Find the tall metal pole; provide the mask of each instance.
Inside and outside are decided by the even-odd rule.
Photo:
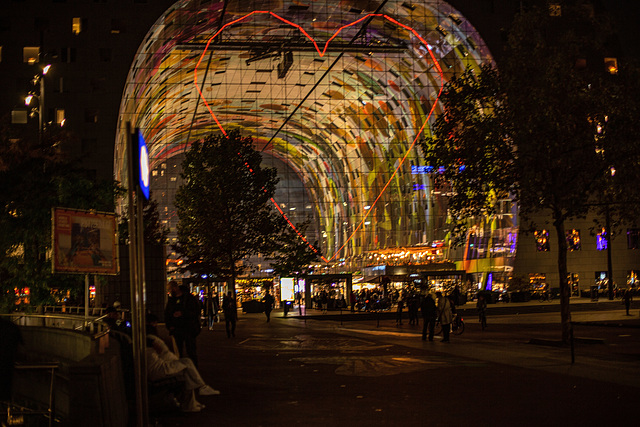
[[[136,191],[136,158],[131,126],[128,122],[126,126],[127,137],[128,195],[128,214],[129,250],[130,280],[131,305],[133,352],[136,411],[137,427],[146,427],[148,419],[147,408],[146,383],[146,372],[142,373],[142,368],[146,367],[146,363],[141,362],[146,356],[146,345],[141,334],[141,325],[139,304],[142,298],[139,292],[139,286],[140,280],[138,258],[138,245],[137,218],[134,200]],[[143,378],[145,381],[143,387]]]
[[[137,258],[138,278],[136,285],[136,292],[137,304],[136,308],[137,314],[136,318],[137,322],[136,331],[139,337],[141,354],[139,363],[141,387],[141,395],[145,417],[147,417],[148,399],[146,357],[146,286],[144,254],[144,246],[143,205],[144,197],[141,190],[136,185],[136,206],[137,250],[136,254]]]

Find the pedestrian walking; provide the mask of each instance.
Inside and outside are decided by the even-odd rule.
[[[423,319],[423,323],[422,340],[426,341],[428,333],[428,340],[433,341],[434,336],[435,324],[437,316],[436,304],[431,294],[429,292],[423,299],[421,303],[421,310]]]
[[[630,307],[632,299],[632,294],[631,290],[628,288],[625,290],[622,298],[625,306],[627,316],[630,316]]]
[[[262,301],[264,305],[264,309],[266,317],[266,321],[270,323],[270,314],[273,309],[275,301],[274,297],[270,294],[269,290],[267,288],[265,295],[261,301]]]
[[[486,315],[487,303],[485,298],[483,294],[479,294],[476,306],[482,330],[483,330],[487,327]]]
[[[165,323],[168,330],[175,340],[181,357],[190,357],[196,367],[198,366],[196,339],[201,330],[200,315],[201,308],[198,300],[195,296],[191,294],[186,286],[179,286],[176,281],[172,280],[168,283],[168,290],[170,294],[165,310]]]
[[[450,329],[453,317],[451,302],[449,298],[443,296],[442,292],[436,292],[437,301],[437,305],[438,313],[440,321],[442,328],[443,337],[442,342],[450,342]]]
[[[237,309],[236,300],[233,295],[233,291],[228,291],[227,295],[224,296],[223,301],[222,307],[225,319],[225,325],[227,336],[228,338],[235,337],[235,333],[237,318]]]
[[[401,325],[403,324],[402,319],[402,314],[404,306],[404,301],[402,297],[399,297],[397,301],[397,310],[396,321],[396,325]]]
[[[217,294],[213,294],[210,292],[207,299],[206,308],[206,312],[208,320],[208,329],[212,331],[214,322],[218,320],[217,319],[219,308],[218,298]]]

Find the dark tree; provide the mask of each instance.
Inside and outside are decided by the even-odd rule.
[[[298,275],[303,273],[308,269],[309,265],[319,260],[321,256],[321,252],[318,247],[317,241],[312,245],[303,237],[309,225],[308,221],[301,224],[296,224],[295,229],[289,226],[283,217],[280,226],[281,231],[274,242],[274,246],[265,257],[267,260],[271,261],[271,265],[276,275],[283,276]]]
[[[635,100],[638,84],[621,72],[612,76],[613,69],[606,70],[604,60],[609,33],[601,16],[595,17],[589,7],[563,5],[561,16],[551,16],[548,9],[533,8],[517,16],[510,30],[507,51],[498,71],[490,65],[458,76],[447,85],[443,94],[444,112],[436,121],[432,136],[421,144],[428,165],[446,165],[444,174],[434,176],[436,183],[451,187],[450,211],[460,236],[473,216],[491,214],[495,197],[513,196],[518,203],[521,219],[533,229],[533,216],[550,218],[557,233],[558,267],[560,284],[562,337],[565,342],[569,339],[571,319],[569,305],[570,289],[567,277],[567,243],[565,237],[565,221],[584,216],[605,206],[613,206],[615,197],[631,197],[631,192],[620,191],[620,186],[638,179],[638,133],[630,134],[640,120]]]
[[[157,201],[153,198],[151,193],[149,201],[143,198],[143,229],[144,242],[148,244],[166,244],[169,230],[161,224]],[[126,208],[118,225],[119,244],[127,244],[129,233],[128,226],[128,211]]]
[[[97,182],[88,178],[88,174],[74,161],[67,157],[57,148],[72,136],[62,132],[46,131],[40,144],[27,135],[15,133],[15,129],[7,127],[0,130],[0,219],[0,286],[6,303],[4,309],[10,309],[14,288],[30,287],[31,293],[31,305],[37,305],[52,302],[51,288],[69,289],[74,292],[82,286],[81,277],[74,275],[52,275],[49,254],[51,250],[51,213],[53,207],[114,211],[114,198],[119,188],[114,182]]]
[[[250,256],[271,251],[276,237],[280,235],[282,222],[278,213],[273,209],[271,201],[278,181],[275,168],[262,168],[261,163],[261,154],[254,149],[251,137],[243,137],[236,131],[231,131],[227,137],[223,135],[211,135],[201,141],[195,142],[186,154],[181,175],[184,182],[177,191],[175,201],[179,222],[177,228],[177,243],[173,248],[184,260],[183,268],[193,273],[213,275],[223,278],[230,278],[234,289],[236,277],[244,271],[239,262]]]

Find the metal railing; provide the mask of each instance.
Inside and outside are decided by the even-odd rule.
[[[55,420],[55,393],[54,395],[56,371],[59,369],[59,363],[55,362],[31,364],[20,363],[16,362],[13,367],[17,372],[24,371],[49,371],[50,375],[49,390],[48,406],[46,410],[36,410],[19,405],[13,402],[7,402],[7,425],[24,425],[24,416],[40,415],[48,419],[48,426],[52,427]]]

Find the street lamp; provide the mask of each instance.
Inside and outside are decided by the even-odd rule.
[[[34,98],[37,98],[39,103],[38,108],[38,112],[34,109],[31,110],[30,115],[38,114],[39,118],[38,127],[40,144],[42,142],[43,124],[47,122],[44,119],[44,108],[45,86],[45,81],[44,76],[47,74],[52,65],[48,64],[43,67],[43,68],[41,73],[35,75],[31,82],[35,86],[39,86],[39,94],[37,95],[31,91],[25,98],[25,105],[29,106]]]

